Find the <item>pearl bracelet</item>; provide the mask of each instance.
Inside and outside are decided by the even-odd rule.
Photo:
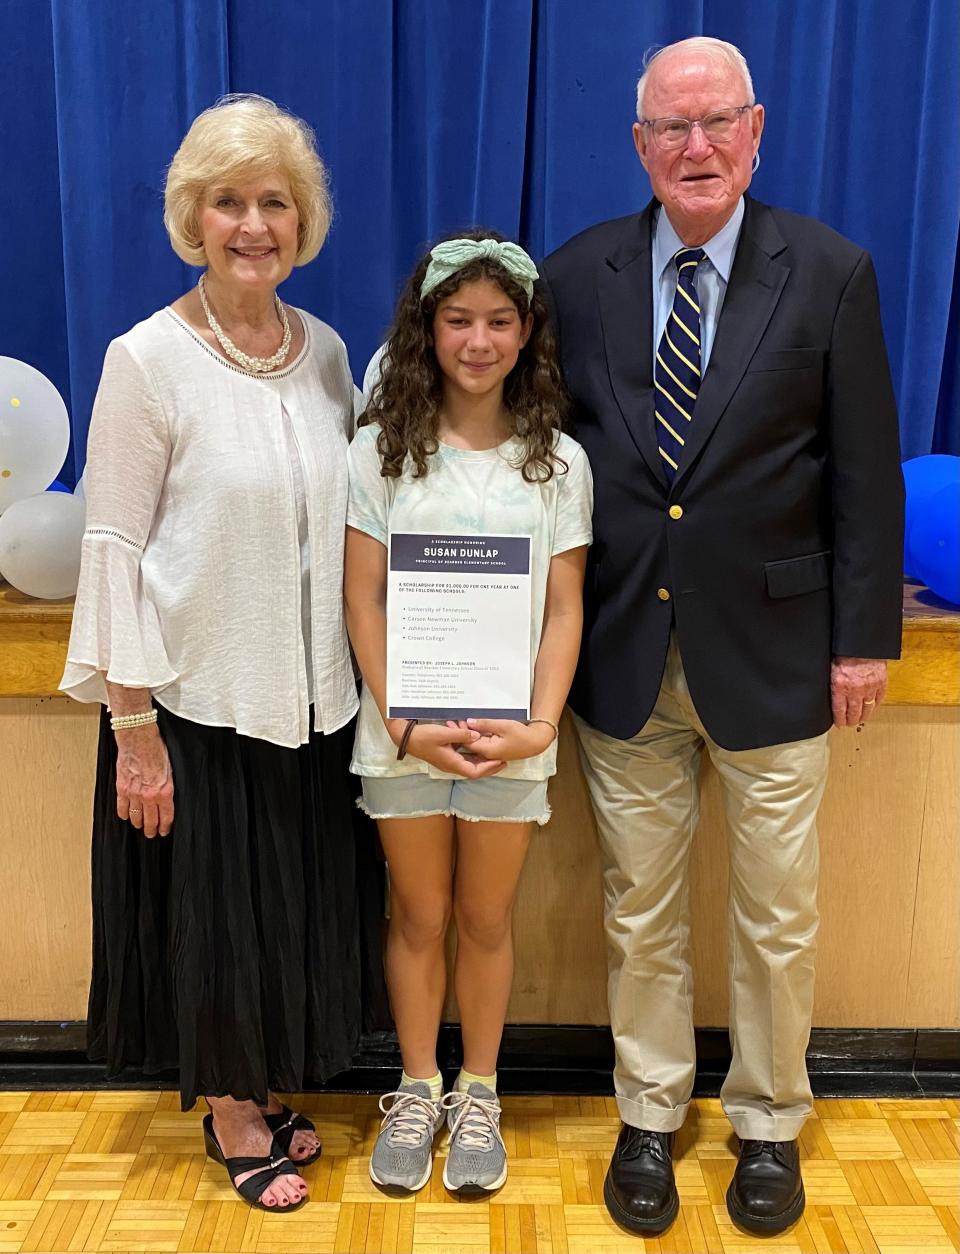
[[[126,715],[111,717],[111,728],[116,731],[151,725],[157,722],[157,711],[155,707],[148,710]]]

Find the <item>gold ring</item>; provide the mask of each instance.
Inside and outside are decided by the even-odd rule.
[[[872,705],[876,704],[876,699],[867,699],[862,702],[863,705]]]

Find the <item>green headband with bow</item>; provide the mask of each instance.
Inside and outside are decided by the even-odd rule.
[[[520,283],[527,295],[528,299],[532,299],[534,282],[538,277],[538,271],[528,254],[518,245],[508,241],[502,242],[491,239],[476,240],[461,238],[442,242],[432,249],[429,264],[420,289],[421,302],[437,286],[474,261],[480,259],[489,259],[499,264]]]

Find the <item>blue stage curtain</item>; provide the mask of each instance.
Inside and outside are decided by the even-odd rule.
[[[607,0],[592,6],[567,0],[348,0],[264,6],[251,0],[6,0],[0,8],[0,136],[5,166],[0,195],[5,287],[0,305],[0,352],[36,364],[62,389],[72,414],[74,441],[62,479],[72,484],[82,468],[90,408],[106,344],[115,335],[181,293],[196,276],[171,253],[161,224],[163,172],[191,118],[225,91],[262,91],[313,124],[332,175],[337,215],[328,245],[317,262],[292,276],[283,294],[329,321],[345,337],[357,376],[384,333],[400,283],[429,239],[477,221],[518,237],[538,256],[593,222],[641,208],[650,192],[632,147],[633,93],[645,49],[699,32],[732,40],[745,52],[768,116],[755,195],[827,222],[870,250],[877,264],[906,455],[960,450],[958,316],[960,9],[955,0],[806,0]]]

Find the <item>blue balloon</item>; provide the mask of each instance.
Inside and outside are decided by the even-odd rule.
[[[58,480],[55,480],[46,490],[50,492],[56,492],[72,494],[72,490],[67,486]]]
[[[904,573],[909,577],[920,577],[915,553],[911,548],[911,536],[914,522],[925,509],[928,498],[939,489],[951,485],[960,486],[960,457],[945,455],[926,455],[906,461],[902,467],[906,493],[906,510],[904,556]]]
[[[960,482],[940,488],[928,497],[913,522],[909,539],[910,552],[916,560],[918,576],[938,597],[960,606]]]

